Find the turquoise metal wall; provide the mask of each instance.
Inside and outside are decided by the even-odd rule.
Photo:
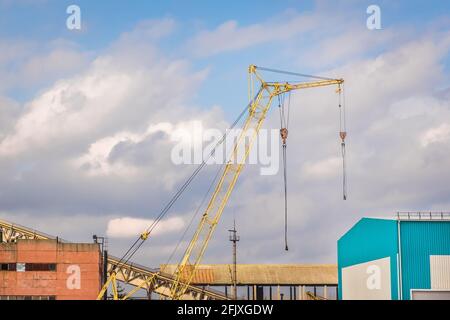
[[[401,249],[402,279],[402,289],[403,299],[410,300],[410,289],[431,289],[430,266],[430,255],[450,255],[450,221],[400,221],[400,228]]]
[[[391,266],[390,270],[391,276],[391,295],[393,300],[398,299],[398,280],[397,271],[398,235],[397,220],[391,220],[367,218],[363,218],[356,224],[344,235],[338,241],[338,277],[339,287],[338,289],[339,299],[342,299],[342,268],[383,258],[390,256]]]

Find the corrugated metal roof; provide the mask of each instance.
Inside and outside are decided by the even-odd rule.
[[[338,281],[337,276],[337,266],[333,264],[316,264],[312,265],[306,264],[240,264],[237,267],[237,280],[238,284],[270,284],[275,285],[279,284],[304,285],[337,285]],[[213,265],[200,265],[195,272],[192,284],[199,285],[222,285],[231,284],[232,280],[232,264],[215,264]],[[176,265],[161,265],[161,271],[172,274],[174,273]]]

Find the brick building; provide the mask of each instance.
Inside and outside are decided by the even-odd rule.
[[[0,299],[6,300],[19,299],[58,300],[67,300],[96,299],[101,286],[101,272],[102,268],[99,244],[62,243],[55,240],[18,240],[14,243],[0,243]]]

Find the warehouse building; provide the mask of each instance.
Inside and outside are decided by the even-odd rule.
[[[237,264],[236,268],[237,290],[237,295],[239,299],[253,300],[305,300],[313,298],[335,300],[337,299],[337,266],[334,264]],[[232,297],[232,276],[233,264],[219,264],[205,265],[199,265],[192,280],[192,284],[224,293],[227,297]],[[167,273],[172,273],[176,270],[176,265],[161,265],[160,270]]]
[[[62,243],[57,240],[27,240],[19,239],[14,242],[0,243],[0,300],[75,300],[95,299],[100,289],[101,281],[101,257],[99,244]]]
[[[338,265],[339,299],[351,300],[356,299],[408,300],[415,299],[450,299],[450,213],[413,213],[397,213],[396,219],[363,218],[357,223],[343,236],[338,240]]]

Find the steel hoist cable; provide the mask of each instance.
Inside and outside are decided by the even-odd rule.
[[[269,68],[263,67],[259,67],[258,65],[257,69],[264,71],[269,72],[284,74],[294,76],[310,78],[324,80],[335,80],[335,79],[327,77],[318,76],[314,75],[300,73],[287,71]]]
[[[141,247],[151,233],[162,219],[168,212],[174,204],[183,193],[198,174],[204,167],[212,156],[214,156],[215,152],[220,145],[224,142],[227,137],[229,132],[235,127],[246,113],[251,106],[253,100],[248,103],[228,129],[214,147],[208,156],[198,166],[189,177],[177,191],[165,206],[152,223],[136,240],[121,258],[112,271],[114,272],[117,268],[126,264],[134,255]],[[257,97],[263,88],[261,87],[256,94]]]
[[[285,96],[284,95],[278,95],[278,99],[280,115],[280,132],[282,143],[283,172],[284,188],[285,212],[285,250],[288,250],[288,216],[287,193],[287,151],[286,153],[287,146],[286,142],[288,134],[289,110],[290,100],[290,93],[289,98],[287,115],[286,117],[285,104]],[[345,139],[347,135],[346,129],[345,106],[345,93],[343,84],[339,83],[337,91],[339,94],[339,107],[340,129],[339,134],[341,141],[342,172],[342,178],[343,200],[347,200],[347,183],[346,160],[346,148]],[[254,67],[260,70],[268,72],[283,74],[293,76],[310,78],[324,80],[337,80],[332,78],[313,75],[293,72],[269,68],[263,67]]]
[[[179,247],[183,241],[188,231],[191,227],[195,219],[206,201],[206,200],[217,180],[225,164],[224,162],[222,165],[220,165],[216,173],[214,178],[211,183],[209,187],[197,208],[191,218],[190,222],[181,236],[176,246],[167,260],[166,265],[167,266],[170,262],[178,250]]]
[[[282,141],[282,153],[283,173],[284,195],[284,222],[285,244],[285,250],[288,251],[288,201],[287,194],[288,196],[287,185],[287,141],[289,121],[290,107],[290,103],[291,95],[289,91],[288,97],[287,108],[287,112],[285,106],[286,102],[285,99],[285,95],[278,95],[278,100],[280,116],[280,137]]]
[[[339,110],[340,130],[339,134],[341,141],[341,146],[342,168],[343,171],[342,176],[343,200],[347,200],[347,184],[346,161],[346,145],[345,140],[347,136],[346,126],[345,105],[345,94],[344,85],[339,85],[338,89],[339,97]]]

